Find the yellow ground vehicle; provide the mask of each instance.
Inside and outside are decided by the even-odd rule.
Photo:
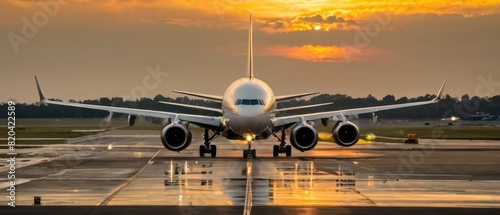
[[[409,143],[418,144],[418,138],[416,134],[408,134],[408,137],[405,141],[405,143]]]

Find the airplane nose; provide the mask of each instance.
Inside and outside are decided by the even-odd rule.
[[[255,132],[260,129],[260,122],[259,117],[242,117],[240,121],[240,125],[241,131],[242,133],[249,132]]]
[[[247,119],[250,120],[254,117],[258,117],[258,116],[263,114],[264,110],[264,108],[260,106],[242,106],[237,109],[237,114],[243,117],[249,118]]]
[[[265,119],[269,118],[264,114],[264,108],[259,106],[241,106],[236,108],[236,113],[231,117],[233,118],[229,121],[232,129],[238,133],[242,134],[249,133],[257,133],[264,129],[267,125]]]

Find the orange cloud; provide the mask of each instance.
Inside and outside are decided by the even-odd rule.
[[[342,2],[332,1],[328,4],[324,4],[316,10],[307,10],[304,12],[298,12],[295,16],[287,17],[273,17],[267,18],[263,29],[267,32],[283,32],[298,31],[315,30],[317,25],[322,31],[337,30],[343,30],[364,29],[368,24],[372,29],[374,26],[381,29],[385,29],[391,20],[399,16],[421,14],[434,14],[438,15],[455,14],[461,15],[467,18],[480,15],[500,14],[500,1],[495,0],[485,1],[471,1],[433,0],[409,1],[384,1],[362,0],[347,0]]]
[[[352,46],[340,46],[334,45],[330,46],[312,45],[305,45],[301,46],[296,46],[292,47],[284,46],[270,46],[256,51],[256,55],[267,56],[278,56],[295,59],[313,62],[333,62],[338,63],[342,62],[363,61],[371,61],[373,60],[372,56],[376,54],[381,52],[373,48],[367,47],[363,49]]]
[[[319,25],[322,32],[336,29],[345,30],[364,28],[366,24],[372,21],[377,21],[377,14],[390,14],[394,17],[402,15],[425,14],[458,14],[468,17],[479,15],[500,14],[500,2],[496,0],[427,0],[411,1],[389,0],[317,0],[313,1],[295,0],[267,0],[253,1],[231,0],[171,0],[167,1],[161,0],[129,0],[125,1],[119,0],[58,0],[66,3],[65,7],[80,11],[84,14],[88,14],[90,19],[95,11],[102,12],[108,15],[111,20],[122,22],[142,23],[161,22],[178,25],[189,26],[197,26],[204,25],[209,26],[234,28],[238,24],[245,26],[249,14],[254,14],[255,22],[261,24],[261,30],[268,32],[280,32],[313,30]],[[10,0],[1,3],[17,8],[31,9],[38,6],[38,1]],[[9,12],[9,8],[2,7],[0,13]],[[230,22],[230,24],[220,24],[220,22]],[[19,20],[15,16],[11,19]]]

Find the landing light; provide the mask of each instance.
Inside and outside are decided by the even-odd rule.
[[[376,138],[375,134],[367,134],[366,136],[366,140],[370,141],[374,141]]]
[[[247,141],[252,141],[252,136],[251,135],[247,135],[246,138]]]

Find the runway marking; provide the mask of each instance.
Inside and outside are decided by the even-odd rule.
[[[247,181],[246,186],[245,199],[244,206],[243,215],[250,215],[251,213],[252,206],[253,202],[252,180],[252,161],[247,161],[247,168],[246,166],[247,173]]]
[[[359,195],[363,197],[368,201],[374,206],[377,206],[377,204],[372,200],[368,197],[363,194],[358,190],[354,190],[354,192],[358,193]]]
[[[161,150],[157,151],[147,163],[133,176],[129,178],[115,191],[98,206],[104,206],[106,205],[120,192],[133,181],[141,174],[150,166],[154,163],[153,159],[162,151]],[[90,214],[91,214],[94,212],[92,211]]]
[[[151,138],[152,137],[148,137],[147,139],[136,144],[133,146],[142,146],[142,144],[143,144],[150,140]]]
[[[357,167],[356,165],[356,167],[368,170],[373,171],[377,171],[375,169],[371,168],[370,168],[363,166],[358,165]]]

